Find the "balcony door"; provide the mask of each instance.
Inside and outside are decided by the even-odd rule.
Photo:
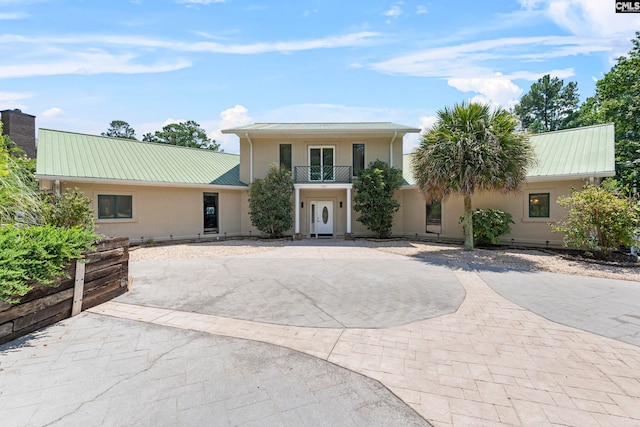
[[[334,148],[333,146],[318,146],[309,148],[309,181],[335,181],[334,167],[335,163]]]

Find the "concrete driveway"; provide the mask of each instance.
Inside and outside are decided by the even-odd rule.
[[[164,260],[139,261],[131,264],[130,273],[134,279],[134,285],[129,293],[118,299],[120,302],[208,314],[232,318],[285,325],[336,328],[376,328],[396,326],[455,312],[464,298],[464,290],[452,270],[444,266],[427,266],[418,260],[357,246],[356,242],[331,240],[304,240],[271,251],[237,257],[224,257],[212,259]]]
[[[640,347],[619,340],[633,342],[639,331],[632,321],[623,334],[607,325],[611,318],[636,319],[640,284],[578,277],[440,265],[360,247],[356,242],[331,241],[299,241],[267,252],[245,256],[202,260],[132,262],[133,288],[129,294],[21,340],[0,347],[0,418],[4,425],[482,425],[640,425]],[[580,303],[589,314],[580,317]],[[600,285],[606,292],[592,290]]]

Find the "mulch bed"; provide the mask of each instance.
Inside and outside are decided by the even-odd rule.
[[[545,249],[545,252],[559,255],[560,256],[565,259],[582,262],[623,267],[635,267],[640,268],[640,264],[638,256],[623,252],[620,251],[612,252],[608,258],[604,259],[596,254],[585,253],[585,251],[572,249]]]

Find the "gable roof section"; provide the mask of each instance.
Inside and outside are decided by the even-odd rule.
[[[38,151],[36,177],[43,179],[60,179],[72,181],[117,181],[122,183],[156,185],[163,184],[196,185],[247,186],[239,180],[239,155],[223,153],[207,150],[181,147],[157,143],[152,143],[44,129],[40,129],[38,136]]]
[[[615,140],[613,124],[605,124],[531,135],[530,140],[536,154],[537,162],[527,173],[527,181],[568,180],[595,177],[607,177],[615,175]],[[404,185],[416,185],[411,166],[411,154],[405,154],[403,158],[403,171]]]
[[[531,135],[531,139],[538,161],[528,172],[527,179],[531,181],[540,180],[547,180],[557,178],[564,179],[615,176],[615,137],[613,124],[605,124]]]
[[[327,122],[325,123],[257,123],[229,129],[222,130],[222,133],[234,133],[240,135],[246,133],[257,134],[296,133],[314,134],[323,133],[391,133],[395,132],[402,133],[419,133],[420,129],[397,124],[389,122]]]

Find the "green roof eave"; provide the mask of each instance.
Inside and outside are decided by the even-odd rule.
[[[574,180],[594,178],[602,178],[611,177],[615,176],[615,171],[593,171],[595,172],[590,172],[571,174],[543,175],[526,175],[526,182],[528,182],[558,181],[563,180]]]
[[[210,183],[211,184],[187,183],[165,182],[153,181],[131,180],[113,179],[84,177],[34,174],[37,180],[48,180],[52,181],[57,180],[67,182],[83,183],[106,184],[120,185],[143,186],[165,187],[188,188],[217,189],[227,189],[244,190],[248,189],[248,185],[244,184],[240,185],[234,185]]]
[[[263,135],[288,133],[297,134],[341,134],[364,133],[382,133],[387,134],[396,132],[404,134],[409,133],[419,133],[422,129],[410,127],[389,122],[325,122],[321,123],[259,123],[233,128],[221,130],[224,134],[236,134],[241,137],[246,134]]]

